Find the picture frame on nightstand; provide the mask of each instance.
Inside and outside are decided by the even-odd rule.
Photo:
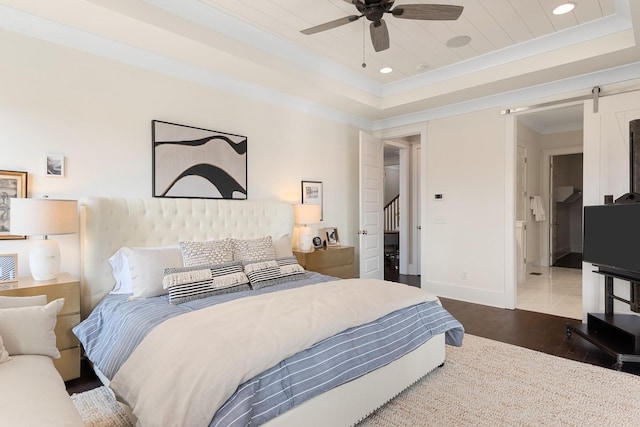
[[[340,246],[340,242],[337,228],[335,227],[325,227],[323,230],[323,237],[325,238],[327,246],[330,247]]]
[[[18,277],[17,272],[18,264],[17,254],[0,254],[0,283],[16,282]]]

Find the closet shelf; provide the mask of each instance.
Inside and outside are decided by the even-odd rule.
[[[554,198],[556,202],[572,203],[577,201],[582,198],[582,191],[572,186],[560,186],[555,188],[554,194]]]

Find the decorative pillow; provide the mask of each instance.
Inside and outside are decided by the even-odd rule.
[[[5,349],[3,343],[2,337],[0,335],[0,363],[6,362],[6,361],[10,360],[10,357],[8,353]]]
[[[115,280],[115,285],[110,294],[133,294],[134,281],[133,277],[134,273],[137,277],[136,283],[139,293],[144,294],[144,286],[140,283],[148,274],[152,274],[155,269],[155,276],[161,280],[162,276],[163,268],[173,266],[181,266],[182,262],[179,248],[176,244],[172,246],[150,247],[122,247],[113,255],[108,260],[112,268],[112,273]],[[143,270],[142,266],[135,262],[140,260],[150,263],[148,272]],[[172,264],[165,264],[167,257]],[[177,259],[179,264],[174,264]]]
[[[204,298],[217,294],[233,292],[251,289],[248,285],[249,280],[243,270],[242,263],[229,263],[226,264],[204,267],[200,266],[196,267],[168,268],[164,270],[163,287],[169,291],[169,300],[171,304],[178,304],[197,299]]]
[[[60,354],[56,346],[56,336],[54,332],[57,316],[64,304],[64,298],[59,298],[45,305],[28,307],[0,309],[0,335],[3,339],[4,347],[9,355],[21,355],[28,354],[49,356],[53,358],[59,358]]]
[[[275,253],[275,258],[278,259],[292,257],[294,257],[292,250],[290,234],[287,234],[277,239],[273,240],[273,246]]]
[[[0,296],[0,309],[11,308],[16,308],[32,306],[41,306],[47,304],[47,295],[37,295],[35,296],[18,297],[6,296]]]
[[[266,236],[261,238],[245,240],[232,239],[233,249],[233,260],[245,263],[254,263],[263,261],[274,260],[276,259],[276,255],[274,249],[271,236]]]
[[[179,242],[182,253],[183,263],[183,267],[200,266],[215,265],[227,263],[233,261],[233,256],[232,245],[230,239],[224,239],[201,242]]]
[[[139,248],[133,247],[127,247],[123,248],[127,261],[132,286],[130,300],[141,298],[147,298],[166,294],[167,292],[162,285],[162,280],[165,268],[182,266],[182,256],[180,250],[176,245],[172,247]]]
[[[288,281],[297,280],[301,277],[299,275],[305,272],[304,268],[299,265],[295,257],[291,257],[277,260],[246,264],[244,270],[250,282],[251,286],[254,290]]]

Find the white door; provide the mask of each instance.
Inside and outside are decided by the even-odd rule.
[[[420,200],[421,190],[421,155],[422,157],[421,146],[418,145],[414,152],[414,163],[416,166],[416,171],[414,177],[416,190],[414,193],[414,201],[416,207],[415,211],[416,213],[414,223],[416,224],[414,232],[415,251],[416,255],[415,257],[416,263],[416,274],[421,276],[421,228],[421,204]]]
[[[593,110],[593,101],[585,101],[583,177],[583,202],[584,206],[604,204],[604,195],[611,195],[615,199],[630,191],[629,170],[629,121],[640,118],[640,94],[636,91],[601,98],[597,114]],[[587,312],[602,312],[604,308],[603,287],[603,279],[601,275],[593,273],[592,265],[586,264],[583,269],[582,297],[583,301],[583,321],[586,321]],[[616,281],[614,285],[616,294],[629,295],[629,284]],[[631,313],[627,304],[616,305],[616,313]]]
[[[549,253],[549,266],[553,266],[558,259],[557,236],[557,228],[559,224],[557,217],[557,206],[554,193],[555,192],[556,170],[554,167],[554,155],[550,159],[550,166],[549,197],[549,234],[550,232],[549,240],[550,244]]]
[[[526,231],[526,223],[528,202],[527,191],[527,179],[526,148],[518,145],[517,150],[516,192],[516,245],[517,274],[518,282],[523,281],[526,274],[527,240]]]
[[[360,277],[384,279],[383,259],[383,149],[381,140],[366,132],[360,131],[359,160],[360,165],[359,194],[360,219],[359,223],[360,255]]]

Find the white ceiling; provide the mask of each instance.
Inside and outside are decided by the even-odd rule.
[[[551,14],[551,10],[560,0],[396,0],[396,6],[409,3],[446,3],[465,6],[462,15],[457,21],[411,21],[385,15],[391,39],[390,49],[375,54],[367,34],[364,40],[366,68],[362,68],[363,54],[363,20],[310,36],[301,35],[302,29],[356,13],[354,6],[342,0],[179,0],[0,0],[0,27],[128,63],[274,102],[293,104],[298,108],[340,114],[370,123],[503,93],[640,62],[640,51],[635,43],[640,25],[640,2],[636,0],[579,0],[575,11],[560,17]],[[447,48],[446,41],[455,36],[470,36],[471,44],[460,48]],[[391,66],[396,70],[386,76],[377,72],[381,66]]]
[[[387,14],[384,18],[389,30],[391,45],[389,49],[378,53],[374,52],[369,37],[368,21],[363,18],[356,22],[320,33],[308,36],[301,34],[300,30],[350,15],[360,15],[354,5],[342,0],[200,0],[212,7],[225,12],[253,26],[311,51],[381,83],[389,83],[505,49],[603,18],[615,14],[614,0],[582,0],[574,12],[561,16],[553,16],[552,10],[560,0],[439,0],[435,1],[417,0],[397,0],[394,5],[435,3],[462,5],[464,9],[460,19],[453,21],[424,21],[400,19]],[[458,36],[469,36],[472,41],[466,46],[458,48],[446,47],[446,41]],[[377,72],[384,66],[392,66],[395,71],[387,76]],[[367,69],[362,70],[364,44]]]

